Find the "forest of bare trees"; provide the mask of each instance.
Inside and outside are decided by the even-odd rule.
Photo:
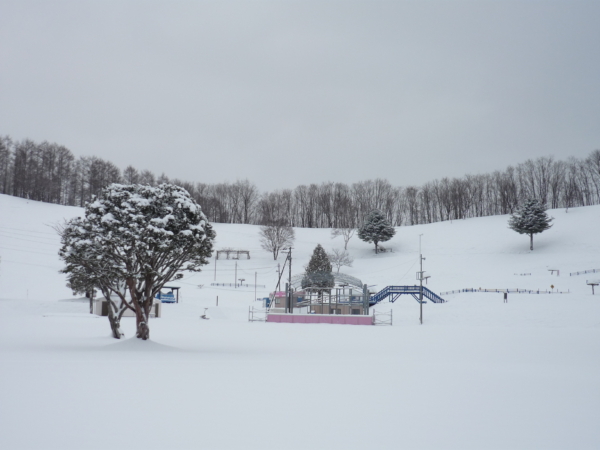
[[[397,187],[382,179],[369,180],[351,184],[327,182],[261,193],[252,182],[245,180],[228,183],[211,184],[173,179],[129,166],[122,171],[112,163],[96,157],[74,157],[71,151],[63,146],[46,142],[36,143],[30,140],[14,141],[7,136],[0,136],[0,193],[41,201],[65,205],[82,206],[104,187],[114,182],[129,184],[139,183],[153,185],[170,182],[187,189],[200,205],[211,222],[270,225],[275,223],[298,227],[346,228],[359,226],[367,213],[374,209],[380,209],[394,226],[408,225],[512,213],[519,203],[529,198],[538,198],[550,208],[567,208],[600,203],[600,150],[595,150],[585,159],[570,158],[565,161],[544,157],[524,162],[493,173],[429,181],[420,186]]]

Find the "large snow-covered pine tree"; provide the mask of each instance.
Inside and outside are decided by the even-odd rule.
[[[316,290],[320,292],[333,288],[335,283],[331,264],[328,255],[319,243],[315,248],[308,264],[301,284],[303,289],[307,289]]]
[[[552,219],[546,212],[546,206],[536,199],[528,199],[509,218],[509,227],[520,234],[526,234],[530,236],[530,250],[533,250],[533,235],[544,231],[550,228]]]
[[[378,210],[372,210],[366,217],[362,226],[358,230],[358,237],[362,240],[366,242],[375,244],[375,252],[378,253],[378,243],[390,240],[395,234],[395,229],[391,225],[382,212]]]
[[[136,314],[137,328],[137,338],[149,339],[149,315],[155,296],[166,283],[182,276],[181,271],[200,271],[211,255],[215,233],[198,205],[183,188],[169,184],[162,184],[156,187],[133,184],[129,185],[112,184],[103,190],[98,197],[86,205],[85,215],[80,224],[74,223],[69,225],[79,227],[79,233],[73,233],[71,238],[65,240],[63,232],[63,246],[59,254],[67,263],[66,271],[74,271],[78,265],[74,255],[83,248],[103,264],[87,263],[84,268],[92,271],[92,276],[98,279],[108,273],[110,290],[116,294],[118,289],[124,285],[129,293]],[[82,276],[84,272],[80,271],[78,276]]]

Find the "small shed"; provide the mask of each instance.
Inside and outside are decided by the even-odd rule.
[[[164,286],[157,294],[155,298],[161,300],[162,303],[179,303],[179,291],[180,287],[170,286]],[[162,292],[162,289],[170,289],[170,292]]]

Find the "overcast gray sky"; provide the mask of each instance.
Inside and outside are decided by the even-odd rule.
[[[324,181],[353,182],[377,177],[386,178],[395,185],[418,185],[435,178],[493,171],[537,156],[584,157],[600,145],[600,2],[551,1],[301,1],[72,1],[0,1],[0,134],[66,145],[76,156],[93,155],[112,161],[122,169],[129,165],[189,181],[220,182],[248,178],[265,191]]]

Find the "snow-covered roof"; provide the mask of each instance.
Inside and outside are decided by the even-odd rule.
[[[355,289],[359,289],[362,291],[363,284],[361,280],[355,277],[342,273],[333,273],[335,285],[337,287],[344,285],[350,288]],[[304,273],[293,275],[291,281],[293,289],[297,290],[301,289],[301,285]]]

